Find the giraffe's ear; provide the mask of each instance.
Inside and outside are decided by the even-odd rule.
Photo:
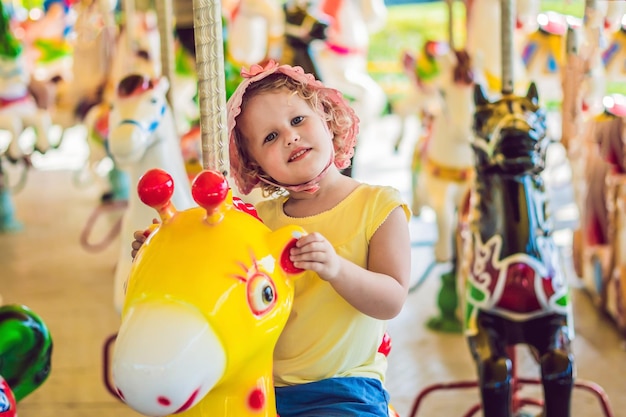
[[[301,269],[296,267],[290,259],[290,251],[295,245],[298,239],[305,235],[306,233],[302,228],[295,226],[286,226],[272,232],[269,237],[268,241],[271,249],[271,253],[278,259],[280,268],[286,273],[297,277],[304,271]]]

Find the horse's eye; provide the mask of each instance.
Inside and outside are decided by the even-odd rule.
[[[128,97],[137,91],[144,91],[150,88],[151,84],[150,79],[142,75],[133,74],[126,77],[119,82],[117,90],[118,97]]]
[[[157,98],[151,98],[150,102],[153,104],[156,104],[158,102]]]

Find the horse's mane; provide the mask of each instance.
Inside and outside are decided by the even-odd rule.
[[[455,50],[454,52],[456,57],[457,63],[453,70],[453,78],[454,82],[458,84],[469,85],[473,84],[475,80],[474,74],[472,68],[472,64],[470,56],[467,51],[463,49],[464,50]]]
[[[593,150],[596,154],[588,158],[588,167],[589,173],[587,177],[587,194],[584,201],[585,225],[586,240],[593,244],[606,244],[608,240],[609,217],[606,201],[606,176],[609,171],[609,167],[597,154],[598,150]]]
[[[622,117],[614,117],[608,120],[595,123],[594,130],[594,138],[597,142],[600,148],[600,156],[615,168],[618,173],[626,173],[626,167],[624,151],[624,122]]]

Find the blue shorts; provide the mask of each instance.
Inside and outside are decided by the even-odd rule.
[[[310,383],[275,388],[277,411],[280,417],[388,417],[389,413],[388,409],[389,395],[383,387],[380,381],[372,378],[354,377],[340,377],[327,379]]]

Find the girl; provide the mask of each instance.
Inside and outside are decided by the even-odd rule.
[[[386,356],[378,350],[385,334],[386,322],[400,312],[408,292],[410,265],[409,210],[396,189],[363,184],[339,172],[349,165],[358,132],[358,118],[338,91],[327,87],[300,68],[270,62],[264,67],[255,65],[248,71],[242,71],[243,80],[227,104],[231,170],[235,182],[242,194],[249,194],[255,186],[276,197],[257,204],[258,215],[271,230],[289,224],[301,225],[308,232],[291,251],[291,261],[306,272],[296,283],[296,292],[292,313],[275,349],[274,360],[277,412],[282,417],[375,417],[387,417],[389,396],[384,387]],[[137,249],[146,237],[137,231],[133,248]]]

